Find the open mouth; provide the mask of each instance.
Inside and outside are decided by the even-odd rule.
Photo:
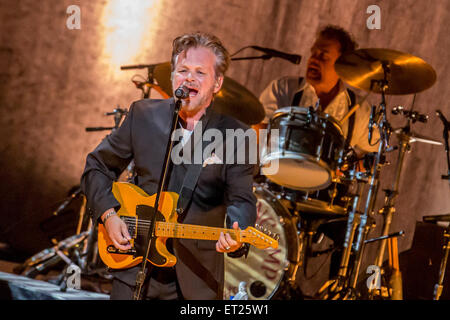
[[[194,97],[198,94],[198,90],[194,88],[188,88],[189,90],[189,95],[190,97]]]
[[[317,66],[313,64],[312,64],[307,67],[307,73],[312,76],[315,77],[319,77],[321,75],[320,68]]]
[[[320,67],[314,64],[310,64],[307,68],[307,71],[318,72],[320,72]]]

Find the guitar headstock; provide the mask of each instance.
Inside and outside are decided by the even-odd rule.
[[[245,230],[245,234],[241,234],[241,241],[248,243],[260,249],[265,249],[270,247],[274,249],[278,248],[279,235],[271,233],[270,231],[262,226],[256,224],[255,227],[247,227]]]

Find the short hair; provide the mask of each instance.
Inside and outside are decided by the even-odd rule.
[[[337,40],[340,44],[341,48],[340,49],[341,54],[353,51],[357,48],[357,44],[354,40],[350,33],[344,29],[338,26],[332,25],[328,25],[321,29],[318,33],[317,37],[322,37],[328,39],[332,39]]]
[[[229,66],[230,62],[230,57],[229,53],[218,38],[212,34],[197,32],[198,33],[187,34],[181,35],[174,39],[173,43],[173,47],[171,61],[171,70],[173,73],[175,66],[176,60],[179,54],[191,48],[203,47],[208,48],[212,50],[216,57],[215,72],[217,76],[224,76]]]

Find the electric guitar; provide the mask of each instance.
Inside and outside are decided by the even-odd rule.
[[[148,236],[154,214],[156,214],[154,231],[152,236],[150,249],[147,261],[158,267],[170,267],[176,264],[176,257],[168,251],[166,244],[167,238],[176,238],[210,240],[218,240],[221,232],[230,234],[233,239],[239,242],[248,243],[260,249],[272,248],[276,249],[278,245],[278,235],[271,236],[270,232],[261,228],[248,227],[244,230],[238,230],[197,225],[182,224],[177,222],[178,215],[176,210],[179,194],[172,192],[162,192],[159,201],[159,210],[155,213],[154,206],[156,198],[156,194],[149,196],[141,189],[135,185],[123,182],[114,182],[112,188],[113,195],[122,206],[116,214],[126,223],[131,239],[130,241],[132,248],[128,250],[120,250],[115,248],[107,233],[103,224],[98,225],[98,244],[99,254],[103,262],[109,267],[115,269],[120,269],[132,267],[141,263],[145,255],[149,240]]]

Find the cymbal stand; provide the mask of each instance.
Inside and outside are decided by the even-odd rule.
[[[383,215],[383,225],[381,237],[387,237],[390,231],[390,227],[392,223],[393,216],[395,212],[395,202],[399,193],[399,185],[406,152],[410,150],[411,126],[411,121],[416,121],[412,113],[404,113],[407,119],[407,123],[405,127],[401,128],[400,132],[398,132],[399,142],[399,148],[394,179],[391,189],[384,190],[385,194],[385,202],[383,207],[378,212]],[[384,256],[387,243],[392,240],[386,238],[380,240],[376,258],[375,265],[381,268],[384,260]],[[394,299],[402,299],[401,288],[392,288],[395,294]],[[374,298],[376,288],[371,288],[369,294],[370,297]]]
[[[391,127],[387,119],[385,93],[388,88],[387,74],[389,70],[387,65],[383,62],[384,76],[383,80],[372,81],[372,85],[377,85],[381,87],[381,102],[377,111],[373,107],[371,118],[369,125],[369,143],[371,143],[371,134],[373,125],[378,123],[378,128],[380,135],[378,150],[375,157],[374,164],[371,171],[369,182],[369,189],[367,195],[364,212],[360,217],[358,232],[354,245],[355,258],[351,274],[349,287],[353,293],[355,292],[362,262],[362,259],[365,247],[365,241],[370,231],[374,225],[374,209],[377,195],[380,183],[381,168],[385,165],[386,153],[389,145],[389,141],[391,133]]]
[[[154,80],[154,73],[155,69],[159,64],[138,64],[140,65],[135,65],[121,66],[121,70],[140,69],[147,69],[147,78],[142,81],[133,80],[134,76],[131,81],[135,84],[136,88],[142,90],[142,99],[146,99],[150,98],[151,89],[155,89],[159,93],[160,93],[163,98],[167,99],[170,96],[165,92],[164,92],[160,86],[155,84]]]

